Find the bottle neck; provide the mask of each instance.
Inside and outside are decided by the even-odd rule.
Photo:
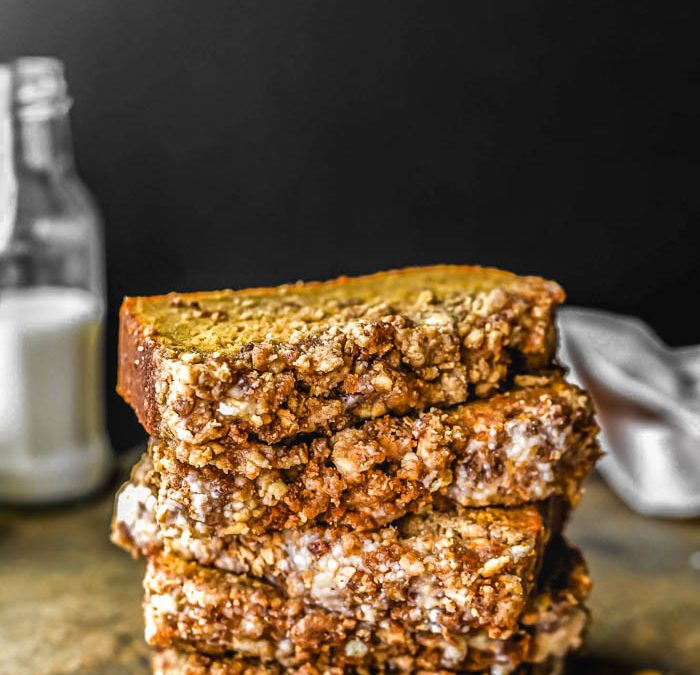
[[[14,152],[15,168],[18,173],[30,172],[53,173],[60,174],[69,172],[73,170],[72,142],[69,119],[67,114],[59,114],[54,116],[40,119],[24,119],[20,116],[16,116],[14,122]]]

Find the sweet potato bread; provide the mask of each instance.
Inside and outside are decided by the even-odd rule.
[[[276,663],[262,663],[253,659],[245,659],[228,656],[214,657],[195,652],[188,652],[173,648],[157,650],[152,659],[152,671],[154,675],[337,675],[374,675],[387,672],[385,667],[370,669],[362,667],[329,667],[323,661],[304,664],[300,667],[287,669]],[[551,658],[547,664],[525,664],[512,671],[510,675],[562,675],[564,664],[564,658]],[[455,671],[431,670],[416,670],[414,675],[446,675]],[[471,671],[470,675],[490,675],[491,669],[485,671]],[[389,672],[398,672],[393,669]]]
[[[291,598],[376,625],[389,618],[413,629],[434,632],[444,629],[460,633],[481,630],[491,637],[507,637],[512,634],[531,592],[541,563],[543,551],[553,529],[559,529],[560,513],[552,503],[509,508],[468,509],[460,507],[439,511],[433,509],[406,517],[395,524],[367,532],[358,532],[351,528],[314,526],[256,536],[236,535],[214,539],[202,535],[194,521],[182,523],[174,519],[155,523],[154,502],[143,496],[140,503],[123,504],[134,512],[115,522],[113,540],[136,555],[154,555],[164,547],[166,551],[239,574],[245,574],[271,582]]]
[[[555,553],[559,566],[568,557],[568,562],[554,573],[542,578],[540,589],[522,615],[520,629],[508,639],[493,639],[482,633],[456,634],[446,630],[411,631],[400,621],[387,619],[375,625],[318,608],[309,607],[294,599],[290,599],[273,586],[250,578],[199,566],[168,555],[149,558],[145,582],[146,639],[155,647],[196,650],[206,654],[256,660],[260,663],[276,663],[291,669],[314,663],[323,664],[322,668],[366,668],[372,671],[396,670],[405,672],[451,670],[490,670],[492,674],[512,672],[524,663],[545,663],[578,646],[586,623],[583,601],[588,593],[589,579],[577,554],[560,546],[562,550]]]
[[[359,530],[382,526],[443,496],[464,506],[515,505],[561,495],[575,504],[581,483],[599,455],[597,429],[589,396],[576,387],[566,384],[556,372],[541,376],[518,376],[515,389],[482,401],[464,404],[448,410],[432,409],[415,417],[386,416],[334,434],[288,445],[252,444],[223,452],[213,445],[191,446],[177,442],[152,439],[150,450],[156,470],[150,481],[157,495],[161,520],[183,519],[196,522],[200,533],[213,537],[299,527],[316,520],[330,524],[348,524]]]
[[[494,393],[510,374],[545,366],[552,360],[555,343],[553,310],[565,297],[555,282],[476,267],[439,266],[380,273],[371,276],[260,289],[127,298],[121,307],[118,389],[150,434],[196,444],[214,442],[235,447],[253,438],[275,444],[305,433],[328,433],[356,422],[390,413],[400,415],[434,406],[447,406]]]

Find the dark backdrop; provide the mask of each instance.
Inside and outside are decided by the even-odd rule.
[[[574,302],[642,315],[672,344],[700,341],[697,321],[699,217],[698,181],[697,24],[689,12],[694,3],[521,0],[401,1],[220,0],[0,0],[0,57],[24,54],[56,55],[65,60],[74,98],[73,123],[79,170],[105,211],[111,305],[108,337],[110,429],[118,449],[141,437],[131,414],[113,393],[117,307],[122,295],[280,282],[439,261],[483,263],[557,278]]]

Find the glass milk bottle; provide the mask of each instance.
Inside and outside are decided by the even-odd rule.
[[[99,216],[90,196],[74,171],[68,113],[71,105],[60,61],[47,58],[22,58],[0,67],[0,502],[38,504],[74,499],[96,490],[111,472],[111,452],[104,428],[102,381],[102,338],[105,303],[104,253]]]

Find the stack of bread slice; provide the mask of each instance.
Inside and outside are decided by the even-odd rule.
[[[273,288],[126,298],[121,311],[119,389],[151,437],[147,451],[118,495],[112,537],[117,544],[147,559],[144,604],[147,641],[154,647],[153,671],[164,674],[343,673],[559,673],[569,652],[579,647],[589,617],[584,603],[591,585],[582,558],[562,537],[563,526],[599,453],[593,407],[585,392],[567,382],[556,362],[555,310],[564,294],[554,282],[476,267],[436,266]]]

